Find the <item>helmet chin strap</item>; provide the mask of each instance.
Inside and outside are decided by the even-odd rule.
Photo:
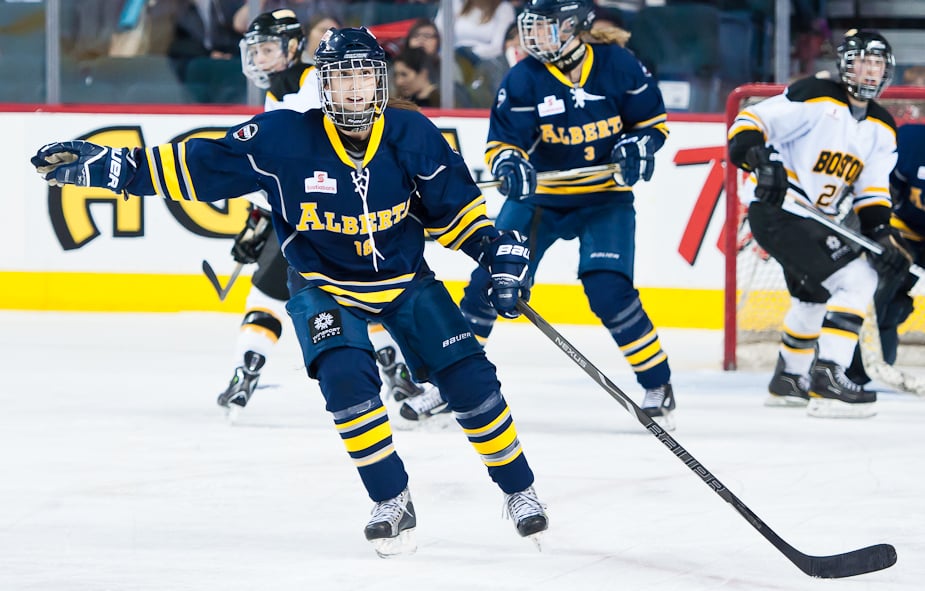
[[[563,73],[568,73],[574,69],[582,60],[585,56],[587,47],[585,43],[579,43],[579,44],[555,61],[551,63]]]

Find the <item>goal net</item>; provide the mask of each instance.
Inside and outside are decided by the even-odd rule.
[[[724,366],[726,370],[768,368],[774,365],[783,319],[790,305],[790,299],[779,264],[765,253],[753,239],[739,199],[739,190],[747,176],[727,162],[725,180],[727,206],[723,240],[726,259],[725,276]],[[914,289],[915,311],[900,328],[900,346],[897,364],[920,363],[925,359],[925,347],[911,347],[903,345],[925,345],[925,281],[920,281]],[[887,89],[878,101],[893,115],[898,125],[914,122],[925,123],[925,87],[895,86]],[[749,105],[785,91],[785,85],[767,84],[751,84],[737,87],[729,96],[726,107],[726,124],[728,130],[739,111]]]

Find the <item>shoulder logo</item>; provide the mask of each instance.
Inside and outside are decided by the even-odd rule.
[[[496,102],[496,107],[501,107],[506,101],[507,97],[506,88],[501,88],[498,92]]]
[[[257,124],[253,123],[250,123],[240,128],[233,132],[233,137],[240,141],[247,141],[253,138],[257,134],[258,128]]]
[[[553,95],[544,97],[543,102],[537,105],[538,113],[540,117],[548,116],[563,113],[565,112],[565,104],[563,100],[557,98]]]
[[[313,176],[309,178],[305,178],[305,193],[311,193],[313,192],[318,193],[337,194],[337,179],[331,178],[326,171],[314,171]]]

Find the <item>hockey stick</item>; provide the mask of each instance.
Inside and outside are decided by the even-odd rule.
[[[579,352],[557,331],[523,300],[519,300],[516,308],[631,414],[709,487],[728,503],[767,540],[802,571],[809,576],[824,578],[844,578],[885,569],[895,564],[897,557],[895,548],[888,544],[879,544],[845,553],[827,556],[813,556],[802,553],[781,538],[701,464],[599,370]]]
[[[228,294],[231,288],[235,282],[243,267],[243,263],[237,263],[233,271],[227,284],[223,288],[215,272],[209,263],[205,260],[202,260],[202,268],[203,272],[217,293],[220,300],[223,301]]]
[[[538,172],[537,175],[537,180],[553,180],[565,178],[585,176],[602,173],[620,174],[620,166],[617,164],[606,164],[566,170]],[[477,186],[482,189],[487,188],[492,188],[500,186],[501,181],[497,180],[477,182]]]

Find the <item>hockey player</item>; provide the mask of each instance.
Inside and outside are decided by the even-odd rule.
[[[268,206],[258,194],[247,197],[260,203],[253,207],[245,226],[235,239],[231,252],[235,261],[244,264],[257,263],[257,268],[252,277],[252,287],[245,304],[245,312],[235,349],[236,368],[227,387],[216,400],[232,417],[247,404],[257,387],[261,371],[271,350],[281,336],[289,294],[287,284],[288,263],[282,255],[278,242],[269,238],[273,230]],[[252,22],[240,43],[242,71],[258,88],[266,89],[265,110],[290,109],[300,112],[321,108],[316,66],[302,62],[302,56],[306,41],[301,24],[292,10],[281,9],[259,15]],[[431,384],[419,385],[413,381],[398,347],[379,323],[372,323],[369,328],[390,396],[397,401],[402,401],[399,415],[411,425],[450,409]]]
[[[490,270],[493,303],[504,315],[514,315],[517,298],[527,296],[528,251],[518,234],[496,230],[486,215],[484,201],[459,154],[452,150],[432,123],[416,111],[387,107],[386,54],[366,28],[330,30],[314,55],[321,79],[322,109],[304,113],[282,110],[261,114],[229,130],[223,140],[197,139],[143,149],[109,148],[77,140],[42,146],[31,162],[49,183],[101,187],[137,195],[158,194],[175,200],[226,199],[246,191],[266,191],[277,237],[289,264],[290,299],[287,308],[300,343],[308,375],[317,380],[336,427],[374,505],[364,534],[382,557],[412,549],[416,516],[408,487],[408,475],[394,447],[388,416],[379,395],[380,381],[366,322],[381,321],[399,342],[414,373],[432,379],[446,396],[454,415],[505,496],[505,506],[520,536],[534,536],[547,528],[547,515],[533,488],[533,478],[495,372],[459,310],[423,259],[425,230],[447,248],[464,251]]]
[[[491,112],[486,158],[493,175],[502,182],[500,192],[507,197],[495,223],[499,228],[518,231],[529,236],[532,255],[530,270],[531,278],[547,249],[557,240],[579,239],[580,258],[578,274],[593,312],[599,317],[636,373],[639,384],[645,389],[642,409],[668,430],[673,429],[675,404],[667,356],[634,287],[635,221],[632,185],[652,178],[655,152],[661,148],[668,134],[664,103],[654,79],[623,45],[630,38],[628,32],[613,27],[591,32],[594,6],[592,0],[530,0],[518,20],[521,42],[529,56],[513,66],[502,82]],[[487,339],[497,315],[485,296],[491,280],[483,269],[475,270],[460,305],[479,338]],[[607,174],[537,183],[536,172],[578,168],[613,163],[620,165],[622,178]]]
[[[889,175],[896,161],[895,122],[875,100],[890,82],[895,62],[887,40],[876,31],[851,29],[837,47],[839,81],[811,77],[795,82],[782,94],[745,108],[737,117],[729,133],[729,158],[737,166],[752,173],[742,197],[748,205],[748,220],[756,241],[782,265],[792,304],[785,318],[777,366],[769,385],[769,405],[807,405],[810,417],[869,417],[875,414],[876,393],[867,391],[846,376],[865,313],[877,285],[877,274],[904,273],[912,260],[890,225]],[[814,220],[800,217],[800,207],[786,200],[785,196],[829,215],[837,215],[841,200],[850,198],[864,234],[882,245],[883,253],[875,257],[860,257],[860,250]]]

